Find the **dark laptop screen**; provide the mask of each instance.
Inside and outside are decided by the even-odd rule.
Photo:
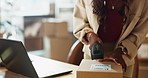
[[[22,43],[23,42],[17,41],[4,39],[0,39],[0,57],[2,61],[2,62],[6,67],[7,69],[13,72],[21,74],[25,76],[27,76],[33,78],[38,78],[38,76],[29,58],[25,48]]]

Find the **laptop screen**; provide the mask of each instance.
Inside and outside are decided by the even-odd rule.
[[[13,72],[21,74],[28,77],[35,78],[39,78],[32,64],[30,59],[29,58],[25,48],[22,43],[23,42],[17,41],[4,39],[0,39],[0,57],[2,61],[2,62],[7,69]]]

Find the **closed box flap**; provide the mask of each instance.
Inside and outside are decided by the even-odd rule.
[[[88,60],[84,59],[86,60],[83,59],[77,71],[77,78],[98,78],[96,77],[105,78],[122,78],[123,77],[122,72],[123,74],[122,70],[122,67],[118,65],[113,62],[109,61],[111,62],[99,62],[95,60]]]

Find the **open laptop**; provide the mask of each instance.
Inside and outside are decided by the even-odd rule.
[[[7,69],[13,72],[24,75],[25,76],[32,78],[45,78],[50,77],[48,78],[53,77],[59,75],[66,74],[72,72],[72,69],[69,69],[65,67],[59,67],[59,65],[51,65],[51,63],[48,63],[44,64],[44,62],[39,60],[37,61],[32,60],[31,58],[31,61],[26,50],[22,42],[20,41],[11,40],[5,39],[0,39],[0,57],[2,61],[2,62]],[[42,63],[37,63],[37,62],[41,62]]]

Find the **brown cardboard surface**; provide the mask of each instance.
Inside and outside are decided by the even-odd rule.
[[[65,37],[69,35],[68,29],[68,25],[67,22],[63,21],[58,22],[60,21],[53,21],[49,22],[51,21],[45,21],[47,22],[43,22],[43,26],[44,34],[45,36],[56,37]]]
[[[25,26],[24,29],[24,35],[25,39],[27,37],[34,37],[43,36],[43,30],[42,23],[38,21],[35,22],[34,20],[34,22],[32,21],[33,24]]]
[[[55,34],[56,28],[54,23],[44,22],[43,25],[43,29],[44,35],[49,36],[54,36]]]
[[[28,37],[26,38],[25,39],[25,46],[27,51],[40,50],[44,49],[43,48],[43,38],[41,37]]]
[[[147,36],[143,42],[144,44],[148,44],[148,38]]]
[[[45,43],[49,45],[49,47],[48,47],[45,45],[46,48],[49,48],[49,56],[50,58],[65,62],[67,61],[67,57],[71,47],[73,43],[73,39],[71,35],[70,35],[66,37],[60,37],[62,38],[56,37],[45,37],[44,38],[45,41],[48,41]],[[46,40],[45,40],[45,38],[46,38]]]
[[[139,69],[139,77],[137,78],[146,78],[148,73],[148,67],[146,66],[140,66]]]
[[[77,78],[122,78],[123,76],[122,71],[122,67],[115,64],[116,63],[110,62],[99,62],[95,60],[85,60],[83,59],[77,71]],[[98,64],[111,65],[111,70],[105,70],[93,69],[95,70],[91,69],[92,64],[93,65],[100,65]]]

